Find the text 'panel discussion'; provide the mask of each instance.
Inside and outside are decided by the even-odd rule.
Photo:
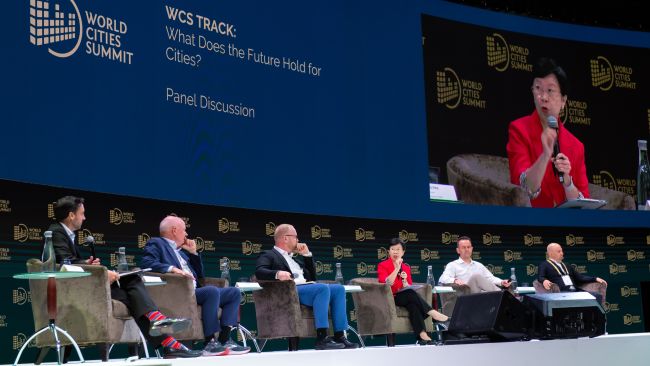
[[[0,94],[0,281],[0,365],[55,365],[89,363],[122,366],[179,366],[299,364],[313,366],[421,364],[501,366],[510,361],[529,365],[647,365],[650,358],[650,52],[650,26],[641,0],[576,3],[529,0],[315,0],[311,1],[87,0],[12,0],[0,15],[4,48]]]

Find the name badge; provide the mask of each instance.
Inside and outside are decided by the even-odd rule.
[[[571,279],[569,275],[563,275],[562,278],[563,281],[565,286],[573,286],[572,280]]]

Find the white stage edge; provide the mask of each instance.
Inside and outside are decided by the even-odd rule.
[[[199,366],[230,365],[234,366],[287,365],[320,366],[335,366],[352,365],[357,366],[438,365],[453,365],[502,366],[509,364],[521,364],[527,366],[560,366],[564,365],[579,366],[615,366],[619,365],[632,366],[650,366],[650,333],[635,333],[633,334],[607,335],[594,338],[587,338],[539,341],[490,343],[435,346],[368,347],[363,349],[326,351],[302,350],[296,352],[280,351],[265,352],[234,356],[222,356],[167,360],[161,359],[138,360],[131,362],[123,360],[113,360],[103,363],[97,359],[84,362],[95,366]],[[56,365],[56,363],[42,363],[47,366]],[[81,364],[77,360],[68,365]]]

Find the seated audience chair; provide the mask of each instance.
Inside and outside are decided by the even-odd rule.
[[[387,342],[387,346],[391,347],[395,345],[395,334],[400,333],[413,333],[409,320],[406,308],[395,305],[393,296],[390,287],[384,283],[379,283],[376,278],[355,278],[350,281],[350,285],[358,285],[364,290],[361,292],[354,292],[352,295],[356,311],[358,329],[359,335],[386,335]],[[432,303],[432,289],[430,285],[426,284],[421,284],[425,285],[416,291],[430,304]],[[433,331],[433,324],[430,317],[425,320],[425,325],[427,332]]]

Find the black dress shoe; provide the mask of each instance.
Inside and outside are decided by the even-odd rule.
[[[315,349],[318,350],[323,350],[342,349],[346,346],[342,343],[338,343],[334,341],[331,337],[326,337],[324,338],[316,341],[315,344]]]
[[[333,339],[336,343],[343,344],[345,349],[354,349],[359,348],[359,344],[357,343],[350,342],[346,337],[342,337],[338,338]]]
[[[191,319],[183,318],[167,318],[153,322],[148,333],[152,336],[159,336],[163,334],[173,334],[184,330],[190,327],[191,323]]]
[[[419,345],[423,346],[428,345],[435,345],[435,342],[432,340],[426,340],[421,339],[417,340],[416,344]]]
[[[163,357],[167,359],[170,358],[193,358],[198,357],[202,355],[202,350],[191,350],[184,346],[179,349],[168,347],[163,347]]]

